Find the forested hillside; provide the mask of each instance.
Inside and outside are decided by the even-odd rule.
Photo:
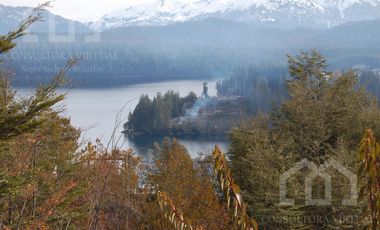
[[[48,34],[37,33],[32,36],[38,36],[38,42],[20,41],[18,46],[14,51],[5,56],[6,61],[18,74],[14,82],[20,85],[36,83],[36,78],[47,80],[59,67],[61,62],[73,55],[83,57],[82,65],[72,69],[70,74],[76,82],[84,82],[88,85],[95,86],[106,84],[115,85],[140,82],[147,82],[178,79],[201,79],[220,78],[230,75],[238,68],[252,68],[259,72],[272,68],[279,69],[286,69],[286,55],[304,49],[316,48],[330,60],[330,69],[346,70],[356,65],[370,69],[379,68],[380,35],[377,31],[379,21],[367,21],[345,24],[331,29],[321,30],[303,28],[291,29],[261,28],[246,24],[215,19],[207,19],[202,21],[197,21],[157,27],[153,26],[120,28],[105,31],[99,35],[99,40],[91,42],[86,42],[87,36],[95,34],[91,32],[85,33],[78,30],[75,34],[75,42],[51,42]]]
[[[216,86],[218,95],[220,97],[246,97],[248,101],[249,114],[255,115],[261,112],[270,112],[274,107],[279,106],[281,102],[290,97],[284,83],[290,78],[289,74],[282,68],[269,67],[267,68],[257,69],[252,67],[250,68],[240,68],[228,77],[218,82]],[[373,96],[380,99],[380,76],[379,72],[358,69],[353,70],[357,76],[356,87],[363,87]],[[333,74],[338,75],[342,75],[342,71],[334,71]],[[331,70],[331,66],[326,66],[327,70]]]

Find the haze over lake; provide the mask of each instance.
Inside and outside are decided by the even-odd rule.
[[[68,92],[67,97],[64,103],[66,109],[63,114],[70,117],[74,126],[79,127],[82,131],[82,137],[84,142],[99,139],[104,143],[108,143],[114,129],[117,116],[120,111],[120,115],[118,121],[125,121],[128,117],[129,112],[133,110],[137,104],[140,96],[145,94],[152,98],[159,92],[164,93],[169,90],[177,92],[182,96],[186,96],[191,91],[200,96],[202,92],[204,80],[185,80],[183,81],[174,81],[128,85],[117,87],[93,88],[84,88],[62,89],[59,93]],[[186,146],[190,154],[194,157],[198,156],[200,152],[205,153],[211,151],[215,144],[220,145],[223,149],[227,149],[227,141],[223,138],[214,138],[180,139],[181,143]],[[162,138],[153,138],[143,137],[131,139],[123,137],[121,143],[125,147],[134,149],[136,153],[150,159],[151,148],[154,142],[160,142]],[[16,88],[19,95],[27,95],[31,93],[33,89],[29,88]],[[209,92],[211,96],[216,95],[215,81],[208,82]],[[121,135],[122,125],[116,131],[116,139]]]

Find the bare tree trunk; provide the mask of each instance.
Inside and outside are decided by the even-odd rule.
[[[12,195],[9,195],[8,202],[8,214],[7,223],[8,225],[12,225],[13,219],[13,211],[12,207],[13,209]],[[8,174],[10,173],[11,169],[10,163],[11,161],[10,157],[8,157]]]
[[[27,201],[26,198],[23,204],[22,210],[21,211],[20,216],[17,222],[16,229],[17,230],[18,230],[23,216]]]
[[[32,205],[32,218],[36,217],[35,216],[36,208],[36,189],[34,186],[33,190]],[[33,151],[32,166],[32,171],[33,179],[35,179],[34,177],[34,173],[36,161],[36,155],[35,157],[36,151],[34,147]]]
[[[7,223],[8,225],[12,225],[13,219],[13,210],[12,206],[13,206],[12,198],[13,197],[9,196],[8,201],[8,218]]]
[[[71,222],[71,218],[70,217],[66,226],[65,230],[68,230]]]
[[[95,210],[95,216],[94,225],[92,226],[91,227],[92,230],[96,230],[97,228],[101,206],[105,195],[105,191],[108,183],[108,180],[111,169],[111,165],[109,165],[108,168],[102,187],[99,200],[96,205]]]

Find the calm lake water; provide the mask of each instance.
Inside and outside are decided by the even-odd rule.
[[[83,142],[90,141],[94,142],[98,138],[105,144],[110,141],[116,123],[120,123],[115,132],[115,140],[120,139],[119,144],[126,148],[132,148],[139,155],[148,159],[151,158],[151,151],[154,142],[161,142],[161,139],[143,137],[130,139],[121,135],[123,122],[127,119],[129,112],[133,110],[137,104],[140,96],[146,94],[152,97],[159,92],[164,93],[169,90],[177,91],[181,96],[185,96],[191,91],[195,92],[198,96],[201,95],[203,88],[203,81],[197,80],[191,81],[175,81],[129,85],[119,87],[90,89],[86,88],[74,88],[68,91],[67,99],[64,102],[65,108],[64,115],[70,117],[73,125],[81,129]],[[206,137],[194,139],[178,139],[182,144],[186,146],[191,156],[196,157],[201,153],[209,153],[217,143],[222,149],[226,150],[228,144],[226,139],[222,137]],[[31,93],[33,89],[27,88],[16,88],[19,95],[27,95]],[[210,96],[216,94],[215,86],[216,82],[208,82]],[[60,92],[65,92],[68,90],[60,90]]]

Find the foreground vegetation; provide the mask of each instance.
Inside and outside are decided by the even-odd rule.
[[[69,68],[76,64],[76,60],[70,60],[49,85],[39,87],[30,98],[17,98],[7,79],[9,75],[2,67],[0,90],[0,224],[2,229],[216,229],[359,229],[379,229],[380,191],[378,184],[380,148],[374,133],[380,134],[380,112],[375,99],[363,88],[358,87],[358,78],[355,72],[336,74],[327,71],[327,62],[316,50],[289,58],[289,71],[290,79],[285,85],[289,98],[268,114],[257,115],[234,129],[230,134],[231,143],[227,160],[223,153],[216,147],[212,154],[201,159],[192,160],[185,148],[175,140],[168,139],[156,147],[154,164],[146,165],[129,150],[125,150],[112,145],[103,145],[98,141],[82,147],[79,143],[80,131],[71,125],[69,119],[60,115],[61,108],[56,104],[64,99],[65,95],[56,94],[56,89],[65,82],[65,74]],[[321,206],[305,204],[305,177],[311,171],[301,170],[288,181],[288,196],[295,199],[295,205],[281,206],[279,200],[279,187],[281,175],[304,158],[319,165],[333,159],[353,173],[358,167],[360,202],[352,207],[341,203],[349,193],[349,183],[345,177],[332,169],[332,203]],[[14,40],[21,36],[27,27],[39,18],[37,14],[28,18],[16,31],[0,37],[0,55],[9,52],[15,46]],[[324,198],[324,181],[317,179],[313,183],[315,197]],[[155,100],[162,102],[167,98],[181,99],[176,95],[172,94]],[[173,115],[181,113],[174,107],[166,111]],[[138,117],[143,122],[147,122],[150,117]],[[154,121],[156,125],[162,121]]]
[[[231,132],[231,144],[229,156],[233,173],[237,182],[242,188],[251,215],[256,216],[263,226],[281,229],[292,229],[296,228],[311,229],[334,229],[349,228],[360,229],[363,223],[359,221],[362,206],[344,206],[341,201],[349,195],[349,181],[336,171],[328,171],[332,177],[332,204],[319,207],[305,205],[305,199],[304,180],[311,170],[301,170],[288,184],[288,193],[291,198],[296,198],[295,206],[287,207],[279,206],[280,176],[289,169],[302,160],[306,159],[319,165],[333,159],[349,170],[355,173],[358,144],[365,128],[372,128],[376,133],[380,133],[379,111],[376,100],[363,88],[358,87],[357,75],[351,71],[338,75],[328,72],[326,60],[315,51],[308,53],[303,53],[295,57],[289,57],[289,67],[290,79],[286,84],[290,98],[282,103],[278,109],[273,109],[270,115],[260,115],[242,124]],[[313,195],[317,198],[324,198],[323,180],[316,180],[313,184]],[[321,217],[322,221],[296,221],[298,216],[308,217]],[[353,221],[336,220],[341,216],[356,217]],[[288,219],[281,219],[284,215]]]

